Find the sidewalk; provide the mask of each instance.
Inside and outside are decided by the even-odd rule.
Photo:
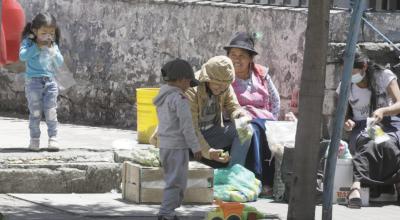
[[[61,147],[65,149],[76,149],[101,150],[124,149],[131,149],[137,144],[136,139],[136,132],[128,130],[84,126],[68,124],[59,124],[58,137]],[[26,149],[29,143],[29,133],[28,122],[27,120],[4,117],[0,117],[0,149]],[[44,121],[41,124],[41,147],[47,147],[47,128]]]
[[[123,201],[121,195],[118,191],[120,182],[120,168],[121,158],[135,148],[140,147],[136,142],[136,135],[135,131],[63,124],[59,125],[59,141],[62,148],[61,152],[51,152],[43,151],[36,153],[27,151],[26,147],[29,140],[27,120],[4,117],[0,117],[0,213],[4,214],[8,220],[28,220],[32,219],[49,220],[69,220],[73,219],[82,220],[96,219],[109,220],[113,219],[124,220],[154,220],[158,209],[159,205],[140,205]],[[395,205],[388,205],[380,207],[365,207],[360,210],[352,210],[343,206],[333,205],[333,219],[342,220],[399,219],[400,207]],[[264,212],[279,214],[282,219],[286,219],[288,204],[278,203],[265,199],[260,199],[256,202],[250,204]],[[185,220],[200,220],[210,208],[208,204],[207,205],[185,206],[178,210]],[[42,131],[42,147],[46,147],[47,143],[45,126],[43,122]],[[321,206],[316,206],[316,219],[321,219]],[[84,193],[67,193],[70,190]]]

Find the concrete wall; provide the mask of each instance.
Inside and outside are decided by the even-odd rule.
[[[139,87],[156,87],[160,85],[159,71],[162,64],[174,57],[180,57],[188,60],[196,70],[209,58],[215,55],[226,54],[222,47],[227,44],[232,34],[237,31],[254,31],[262,33],[263,37],[258,40],[256,47],[260,54],[256,59],[258,63],[270,66],[272,77],[281,95],[283,112],[287,110],[293,89],[299,86],[302,67],[307,14],[307,9],[285,8],[200,1],[168,2],[161,0],[83,0],[79,1],[69,0],[20,0],[28,20],[41,11],[48,11],[55,14],[62,31],[61,50],[64,55],[67,65],[76,82],[74,86],[61,94],[59,101],[59,121],[80,122],[90,124],[112,125],[120,127],[136,127],[136,104],[135,89]],[[0,111],[16,111],[27,115],[26,104],[23,88],[23,74],[19,74],[0,68]],[[331,11],[330,42],[345,42],[348,27],[348,13],[341,11]],[[399,14],[373,14],[368,16],[384,32],[395,37],[400,28],[400,24],[391,22],[399,19]],[[377,42],[380,38],[365,28],[364,40]]]

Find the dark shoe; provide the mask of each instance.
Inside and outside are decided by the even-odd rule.
[[[179,220],[179,219],[176,215],[171,218],[167,218],[166,216],[158,216],[158,220]]]
[[[372,200],[380,197],[381,193],[381,192],[377,186],[370,186],[369,188],[370,190],[370,192],[369,196],[371,200],[372,198]]]
[[[376,202],[380,203],[384,202],[396,202],[397,200],[397,198],[394,185],[386,185],[382,186],[378,186],[377,188],[379,191],[379,197],[373,196],[372,197],[370,193],[370,197],[369,201],[372,202]]]
[[[350,199],[349,197],[352,192],[357,191],[359,192],[360,196],[362,195],[361,194],[360,189],[356,188],[352,188],[348,194],[348,208],[356,209],[360,209],[362,205],[362,202],[361,197],[357,197],[352,198]]]

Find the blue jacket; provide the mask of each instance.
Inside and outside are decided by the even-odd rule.
[[[22,41],[19,53],[20,60],[26,62],[26,77],[30,78],[35,77],[54,77],[55,72],[57,67],[60,67],[63,63],[63,57],[60,52],[58,46],[54,43],[53,48],[49,49],[43,49],[39,48],[35,42],[27,38]]]

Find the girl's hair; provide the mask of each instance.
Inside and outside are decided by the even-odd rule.
[[[57,45],[59,44],[60,36],[61,35],[59,27],[57,25],[55,17],[49,13],[45,12],[44,13],[40,13],[36,15],[32,21],[27,23],[22,33],[22,40],[30,36],[28,35],[32,35],[34,40],[36,41],[36,37],[34,33],[33,34],[33,29],[38,29],[42,27],[43,26],[47,26],[54,27],[55,29],[55,42]]]

